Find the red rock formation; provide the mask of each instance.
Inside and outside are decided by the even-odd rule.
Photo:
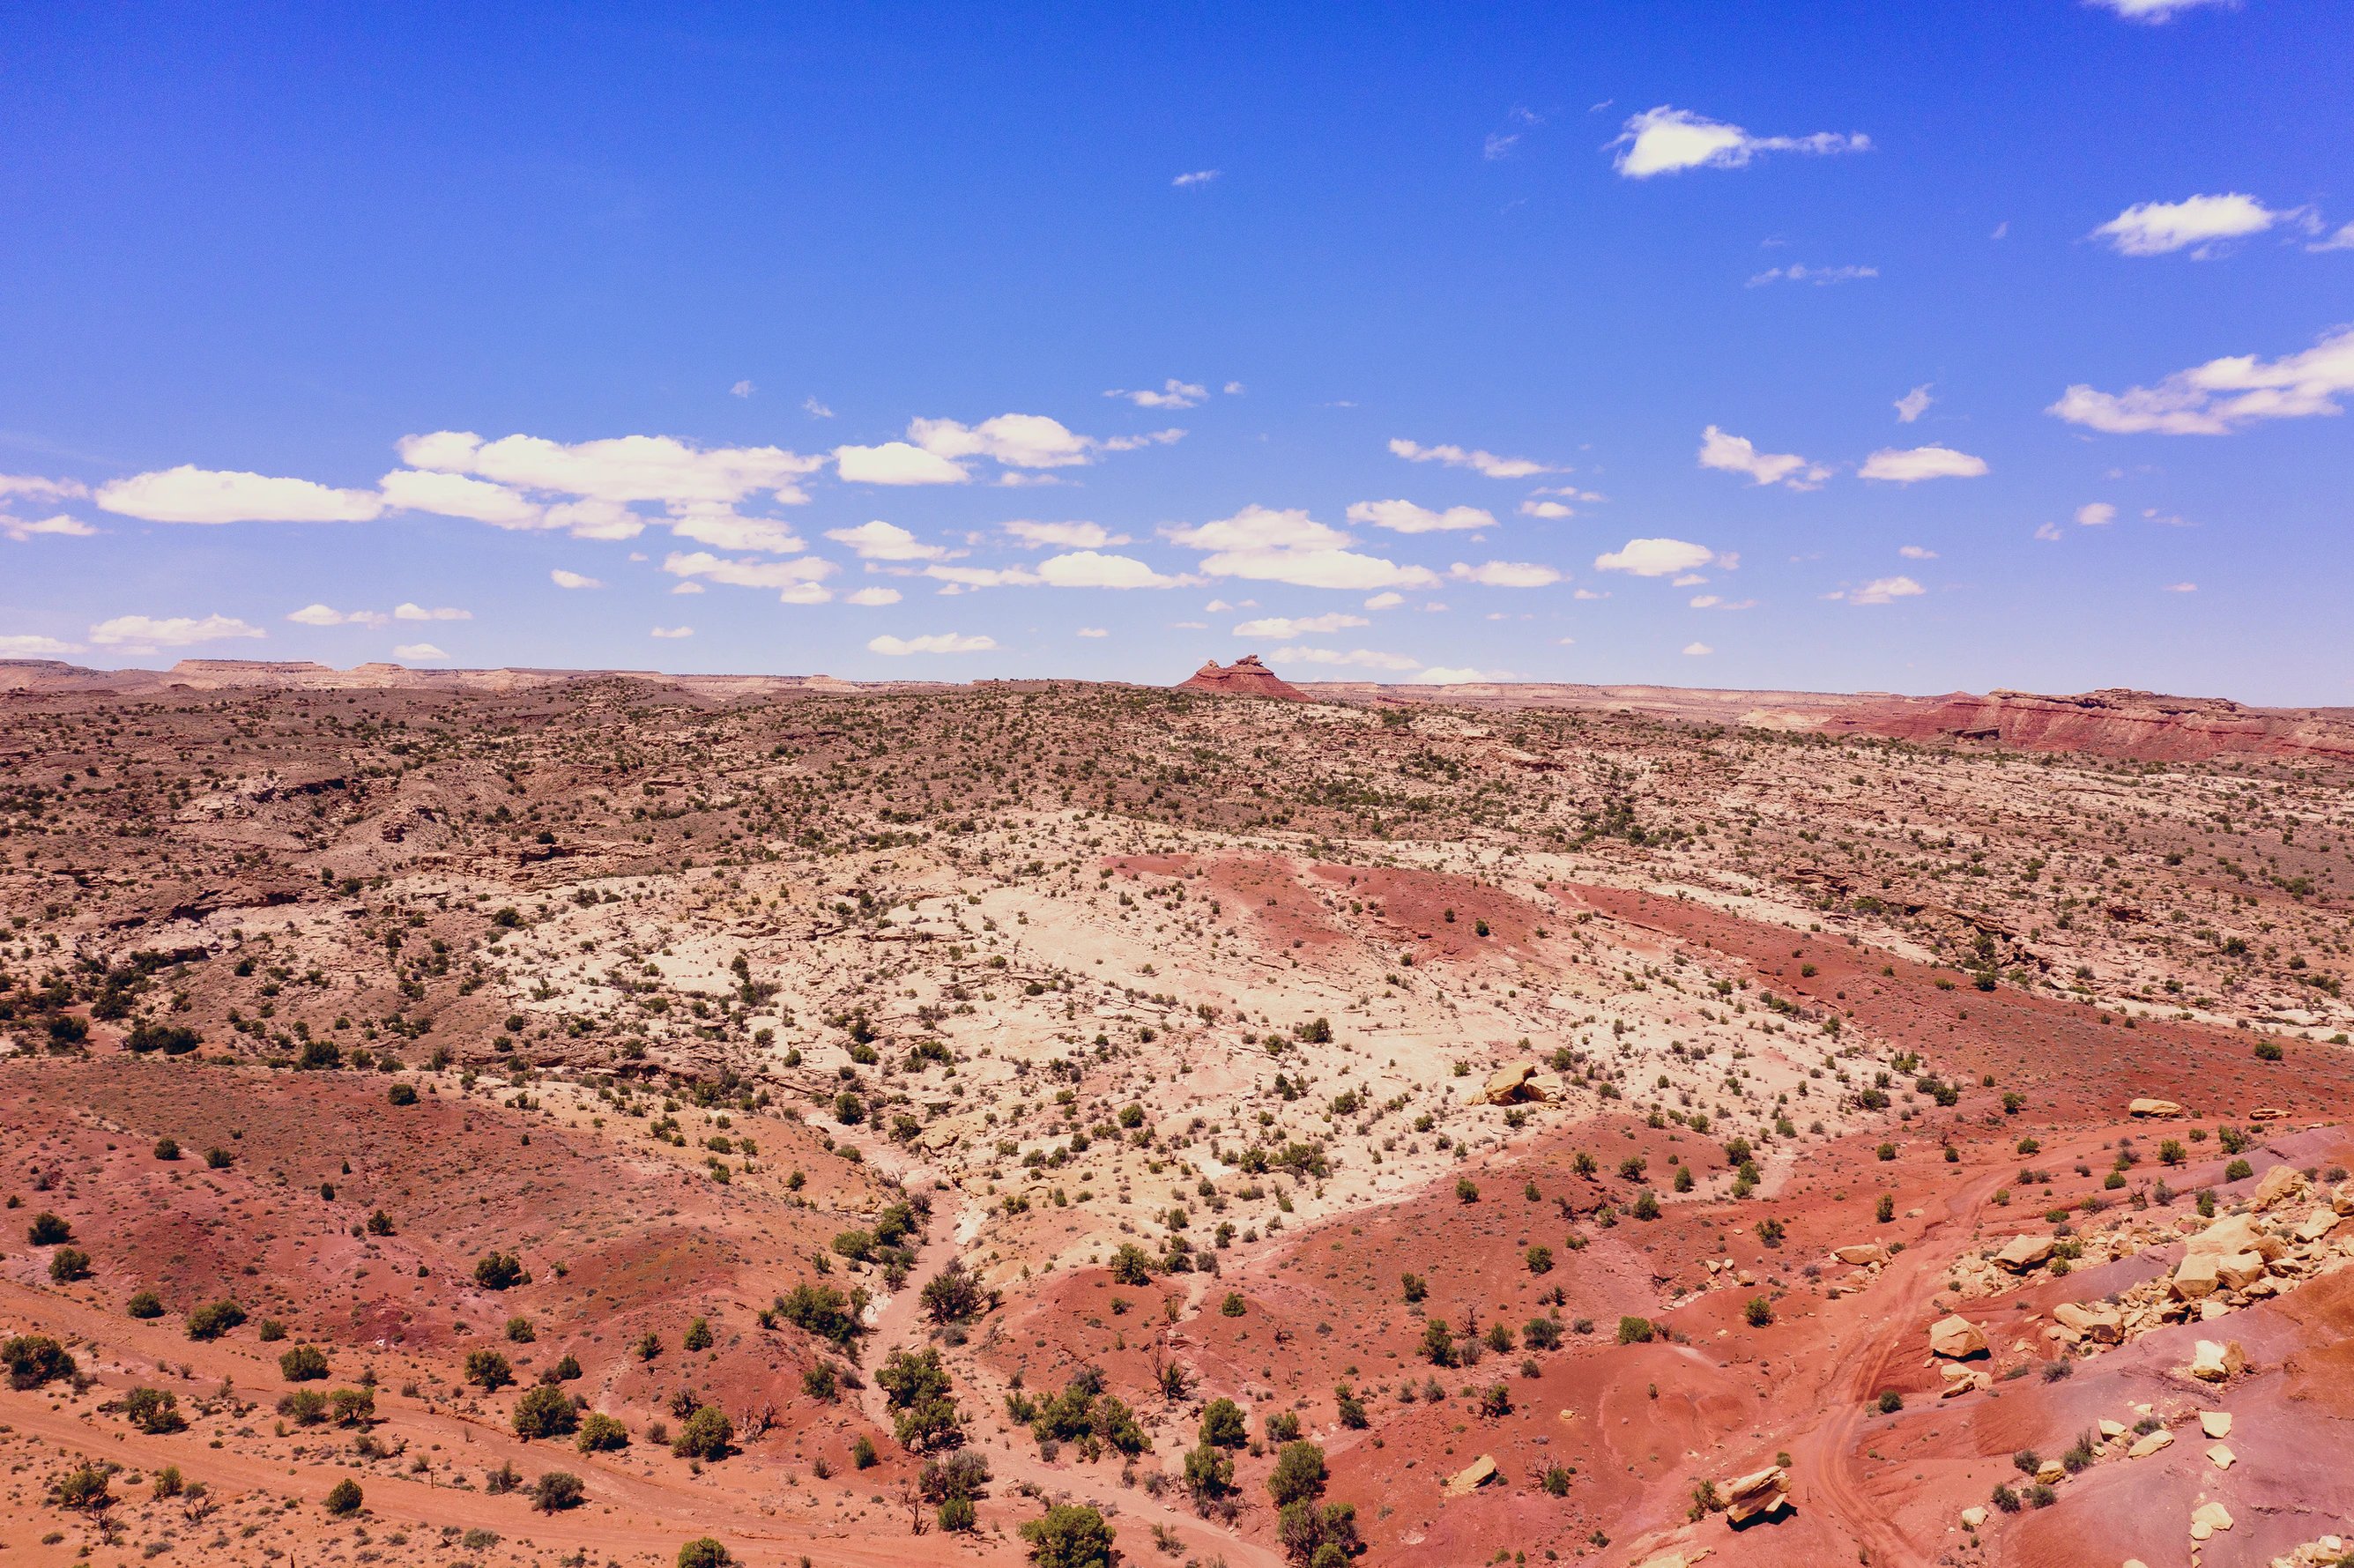
[[[1222,667],[1212,659],[1176,689],[1206,692],[1223,695],[1257,696],[1289,701],[1310,701],[1304,694],[1267,669],[1257,655],[1246,655],[1230,666]]]

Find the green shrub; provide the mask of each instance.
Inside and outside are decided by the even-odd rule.
[[[281,1374],[287,1382],[295,1383],[322,1380],[329,1376],[329,1363],[325,1353],[316,1346],[302,1344],[289,1350],[279,1358]]]
[[[676,1568],[730,1568],[735,1561],[726,1548],[716,1539],[704,1537],[687,1542],[682,1546],[676,1559]]]
[[[531,1489],[534,1509],[545,1513],[553,1513],[578,1506],[585,1497],[585,1485],[579,1477],[567,1472],[551,1471],[541,1476]]]
[[[602,1413],[591,1412],[583,1416],[577,1442],[581,1452],[599,1452],[619,1450],[629,1446],[630,1437],[626,1427],[620,1420]]]
[[[512,1415],[512,1426],[518,1436],[527,1440],[574,1434],[579,1422],[571,1397],[552,1384],[538,1384],[526,1391],[518,1400]]]
[[[247,1321],[245,1310],[234,1300],[225,1298],[199,1307],[189,1314],[186,1322],[187,1337],[198,1340],[214,1340]]]
[[[469,1351],[464,1363],[465,1381],[492,1393],[514,1382],[511,1365],[504,1354],[489,1347],[479,1347]]]
[[[28,1241],[36,1247],[59,1245],[72,1240],[73,1233],[69,1223],[54,1213],[44,1212],[35,1215],[28,1227]]]
[[[348,1516],[358,1512],[363,1505],[364,1499],[361,1488],[353,1480],[347,1478],[337,1482],[325,1497],[324,1505],[329,1514],[340,1517]]]
[[[55,1338],[45,1335],[19,1335],[0,1343],[0,1361],[6,1364],[11,1388],[23,1391],[37,1388],[53,1380],[69,1378],[80,1370],[74,1359]]]
[[[1097,1508],[1076,1504],[1055,1504],[1041,1518],[1024,1522],[1019,1529],[1023,1539],[1030,1543],[1029,1559],[1038,1568],[1109,1568],[1114,1560],[1115,1532]]]
[[[146,1387],[134,1387],[123,1398],[124,1417],[141,1432],[152,1435],[165,1434],[181,1430],[186,1424],[177,1410],[176,1395],[174,1392]]]
[[[164,1316],[164,1308],[160,1299],[153,1290],[143,1289],[133,1293],[126,1304],[126,1310],[129,1316],[141,1319],[152,1319]]]
[[[734,1432],[731,1421],[717,1406],[705,1405],[695,1410],[684,1423],[672,1446],[674,1456],[716,1461],[732,1452]]]
[[[74,1246],[62,1246],[51,1255],[48,1273],[54,1283],[62,1284],[77,1282],[90,1277],[92,1271],[91,1258],[87,1252]]]

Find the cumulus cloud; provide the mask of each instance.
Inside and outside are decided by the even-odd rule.
[[[1091,548],[1129,543],[1127,535],[1110,534],[1098,524],[1087,521],[1055,522],[1016,520],[1004,524],[1006,532],[1026,548],[1052,546],[1073,548]]]
[[[891,656],[904,656],[921,653],[959,653],[991,651],[998,646],[988,635],[964,635],[953,633],[923,634],[908,640],[887,634],[871,639],[866,645],[870,652]]]
[[[666,628],[659,626],[652,627],[650,634],[656,639],[670,640],[676,640],[688,638],[694,636],[694,627],[682,625],[675,627]]]
[[[1350,521],[1407,534],[1469,530],[1493,526],[1496,521],[1492,514],[1479,508],[1460,504],[1438,513],[1402,499],[1352,503],[1345,514]]]
[[[2306,249],[2310,251],[2354,250],[2354,222],[2349,222],[2326,238],[2320,238],[2307,245]]]
[[[1710,655],[1715,651],[1709,645],[1696,641],[1684,646],[1681,651],[1684,655],[1698,657]]]
[[[793,554],[804,549],[806,544],[787,525],[775,520],[742,516],[731,508],[697,506],[673,519],[670,525],[674,535],[723,549],[753,550],[777,554]]]
[[[748,398],[754,395],[757,389],[755,384],[748,379],[740,379],[730,386],[729,391],[731,395],[739,398]]]
[[[291,622],[315,627],[331,627],[342,625],[358,625],[377,629],[389,624],[392,618],[381,612],[366,610],[338,611],[323,603],[313,603],[288,614],[285,619]]]
[[[909,425],[908,437],[920,448],[946,460],[984,456],[1008,466],[1023,469],[1046,469],[1082,465],[1089,461],[1090,439],[1076,434],[1051,417],[1006,413],[969,427],[952,419],[915,418]]]
[[[1531,588],[1549,586],[1563,580],[1563,575],[1555,568],[1540,564],[1490,561],[1477,566],[1458,562],[1450,567],[1448,576],[1453,579],[1489,587],[1520,588]]]
[[[1930,384],[1923,384],[1914,387],[1893,403],[1900,422],[1908,424],[1916,421],[1934,401],[1930,394]]]
[[[1235,627],[1232,634],[1238,638],[1266,638],[1288,640],[1302,636],[1327,634],[1345,629],[1366,626],[1372,623],[1361,617],[1337,611],[1309,618],[1269,617],[1247,620]]]
[[[1182,546],[1214,552],[1204,557],[1201,569],[1213,576],[1281,582],[1301,587],[1357,589],[1435,586],[1438,579],[1429,570],[1354,552],[1343,547],[1352,542],[1344,532],[1313,521],[1303,509],[1274,510],[1252,503],[1232,516],[1199,525],[1168,530],[1168,537]]]
[[[463,518],[509,529],[534,529],[549,526],[545,509],[506,486],[460,473],[409,469],[388,471],[379,482],[385,505],[397,510],[419,511]]]
[[[1373,595],[1364,601],[1364,609],[1377,611],[1395,608],[1405,602],[1403,595],[1392,591]]]
[[[91,626],[88,633],[90,642],[103,646],[133,644],[158,646],[183,646],[213,641],[264,638],[266,632],[239,619],[215,614],[201,618],[153,618],[142,615],[119,616]]]
[[[1035,572],[1024,567],[989,568],[948,566],[935,563],[923,567],[923,576],[949,584],[940,592],[952,593],[972,588],[1041,586],[1045,580]]]
[[[870,607],[885,606],[900,602],[902,596],[897,589],[883,587],[868,587],[844,596],[844,602],[854,606]]]
[[[2074,520],[2081,525],[2095,526],[2109,524],[2116,514],[2116,509],[2111,503],[2094,502],[2080,506],[2074,514]]]
[[[584,589],[599,588],[604,586],[600,580],[564,568],[552,568],[549,575],[552,582],[557,587],[567,589]]]
[[[1797,454],[1760,453],[1750,440],[1730,434],[1712,425],[1706,427],[1698,454],[1698,463],[1704,468],[1744,474],[1758,486],[1780,483],[1796,490],[1815,490],[1832,471]]]
[[[1192,188],[1206,185],[1221,176],[1222,171],[1213,168],[1182,173],[1174,177],[1172,183],[1176,188]]]
[[[437,646],[429,642],[395,645],[392,651],[395,659],[409,662],[437,662],[448,659],[449,655]]]
[[[844,445],[833,450],[839,477],[846,482],[896,486],[969,482],[970,476],[968,471],[948,459],[905,441],[894,440],[872,446]]]
[[[211,471],[183,465],[167,470],[143,473],[101,486],[95,495],[96,503],[107,511],[152,522],[198,524],[217,524],[243,522],[352,522],[371,520],[381,514],[385,503],[374,492],[337,489],[305,480],[233,471]]]
[[[35,476],[0,474],[0,503],[11,496],[21,495],[46,500],[55,500],[87,497],[88,489],[78,482],[56,480]]]
[[[812,395],[804,398],[801,407],[810,417],[816,418],[832,418],[835,417],[834,411]]]
[[[2224,434],[2255,421],[2341,413],[2336,396],[2354,390],[2354,327],[2326,336],[2311,349],[2267,362],[2251,355],[2224,357],[2169,376],[2154,387],[2135,387],[2116,395],[2102,392],[2084,384],[2072,386],[2046,412],[2071,422],[2110,433]]]
[[[1936,444],[1912,449],[1882,449],[1870,455],[1858,471],[1862,478],[1908,484],[1939,477],[1978,477],[1988,472],[1988,466],[1983,459]]]
[[[1849,603],[1856,605],[1882,605],[1890,603],[1897,599],[1921,596],[1926,591],[1918,582],[1907,576],[1894,576],[1872,580],[1858,588],[1829,597],[1845,599]]]
[[[0,514],[0,535],[19,543],[27,542],[37,535],[86,537],[96,535],[99,530],[83,521],[62,514],[29,521]]]
[[[1818,132],[1803,136],[1754,136],[1741,127],[1664,105],[1633,115],[1624,122],[1621,135],[1607,145],[1621,148],[1613,165],[1624,177],[1643,178],[1700,167],[1733,168],[1746,165],[1758,153],[1785,151],[1819,154],[1868,151],[1872,144],[1866,135]]]
[[[1050,556],[1039,564],[1036,575],[1049,586],[1060,588],[1165,588],[1184,585],[1193,579],[1159,573],[1141,561],[1129,556],[1084,550]]]
[[[1420,669],[1419,662],[1403,655],[1363,649],[1346,651],[1291,646],[1273,648],[1266,657],[1269,663],[1301,664],[1368,668],[1396,672],[1407,672]]]
[[[850,546],[861,559],[885,561],[918,561],[948,558],[951,553],[944,547],[922,544],[911,532],[882,520],[873,520],[854,527],[829,530],[826,538]]]
[[[1932,560],[1939,558],[1938,553],[1926,547],[1912,545],[1907,545],[1900,547],[1898,553],[1902,558],[1915,560]]]
[[[34,658],[58,656],[82,652],[82,645],[70,643],[48,636],[36,634],[0,635],[0,658]]]
[[[1787,266],[1772,268],[1746,279],[1746,286],[1754,288],[1777,282],[1808,283],[1819,286],[1876,278],[1880,275],[1877,267],[1852,264],[1825,267],[1812,267],[1795,263]]]
[[[1653,577],[1685,573],[1718,561],[1716,554],[1703,546],[1670,538],[1632,538],[1622,548],[1598,556],[1595,563],[1597,569]]]
[[[1490,451],[1448,444],[1425,446],[1407,439],[1391,439],[1386,445],[1393,454],[1411,461],[1437,461],[1447,466],[1469,469],[1492,478],[1511,479],[1567,471],[1548,466],[1528,459],[1501,457]]]
[[[2221,252],[2228,241],[2264,231],[2296,214],[2268,209],[2259,199],[2239,193],[2193,196],[2175,203],[2155,202],[2134,205],[2092,232],[2094,238],[2105,238],[2122,255],[2147,257],[2190,249],[2195,259],[2205,260]]]
[[[1182,546],[1203,550],[1306,549],[1338,547],[1351,542],[1350,536],[1341,530],[1312,521],[1304,509],[1271,509],[1252,503],[1232,516],[1193,526],[1181,526],[1165,531],[1169,539]]]
[[[1182,409],[1197,406],[1208,397],[1205,386],[1187,383],[1171,376],[1159,390],[1143,389],[1140,390],[1114,389],[1106,391],[1104,397],[1127,399],[1137,406],[1144,408]]]
[[[1554,521],[1575,515],[1574,508],[1557,501],[1531,499],[1522,501],[1518,508],[1520,514]]]
[[[445,431],[405,438],[397,445],[403,461],[413,468],[445,473],[470,474],[524,490],[549,492],[616,503],[655,503],[684,507],[691,503],[730,506],[757,492],[771,492],[779,502],[797,503],[808,499],[796,482],[821,467],[824,460],[770,447],[704,449],[671,437],[633,435],[567,444],[518,434],[488,442],[472,432]]]
[[[472,610],[452,607],[426,608],[408,601],[397,606],[392,613],[395,620],[408,621],[461,621],[473,620]]]
[[[1107,638],[1109,634],[1108,629],[1088,627],[1076,628],[1076,636],[1087,639],[1098,639]]]
[[[2087,4],[2109,10],[2125,18],[2154,25],[2166,23],[2177,13],[2205,5],[2235,4],[2237,0],[2086,0]]]
[[[2174,593],[2189,593],[2197,591],[2197,585],[2192,582],[2186,581],[2167,585],[2163,591]]]
[[[661,568],[667,574],[684,578],[702,578],[729,586],[779,589],[783,603],[825,603],[832,595],[821,583],[837,569],[832,563],[811,556],[786,561],[758,561],[721,557],[708,552],[673,552],[664,558]]]

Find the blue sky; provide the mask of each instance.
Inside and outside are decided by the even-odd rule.
[[[2354,9],[2337,0],[2018,0],[2013,4],[1416,7],[41,7],[12,17],[0,58],[0,653],[110,665],[211,656],[963,678],[1034,673],[1159,681],[1251,651],[1299,678],[1522,679],[1907,691],[2133,685],[2272,702],[2354,704],[2345,619],[2354,429]]]

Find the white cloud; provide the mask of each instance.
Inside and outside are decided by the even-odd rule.
[[[1560,519],[1575,515],[1574,510],[1564,503],[1551,500],[1524,500],[1518,505],[1520,514],[1546,519]]]
[[[1189,579],[1158,573],[1143,562],[1132,557],[1087,550],[1057,555],[1042,561],[1036,569],[1038,577],[1050,586],[1059,588],[1162,588],[1184,585]]]
[[[1812,267],[1796,263],[1784,267],[1776,267],[1748,277],[1745,286],[1755,288],[1776,282],[1809,283],[1819,286],[1877,278],[1880,274],[1876,266],[1852,264],[1827,267]]]
[[[1187,383],[1170,376],[1160,390],[1111,389],[1103,394],[1108,397],[1124,398],[1141,408],[1182,409],[1197,406],[1208,397],[1205,386]]]
[[[1288,646],[1274,649],[1265,657],[1269,663],[1278,663],[1371,668],[1396,672],[1413,671],[1420,668],[1419,662],[1402,655],[1363,649],[1344,652],[1327,649]]]
[[[380,480],[380,491],[387,507],[465,518],[508,529],[533,529],[549,526],[544,508],[507,487],[460,473],[411,469],[390,471]]]
[[[550,572],[550,579],[557,587],[567,589],[584,589],[599,588],[604,586],[600,580],[563,568],[553,568]]]
[[[81,645],[69,643],[48,636],[34,634],[0,635],[0,658],[35,658],[64,655],[82,652]]]
[[[1394,455],[1414,461],[1437,461],[1451,467],[1468,468],[1492,478],[1511,479],[1567,471],[1544,465],[1529,459],[1500,457],[1486,450],[1445,444],[1426,447],[1409,439],[1391,439],[1386,445]]]
[[[1755,137],[1738,126],[1663,105],[1634,115],[1625,122],[1621,135],[1607,145],[1623,148],[1613,164],[1624,177],[1639,178],[1700,167],[1743,167],[1759,152],[1787,151],[1819,154],[1870,150],[1868,136],[1821,132],[1797,137],[1781,136]]]
[[[1110,534],[1098,524],[1087,521],[1047,522],[1016,520],[1004,524],[1005,531],[1026,548],[1051,546],[1072,548],[1092,548],[1129,543],[1129,536]]]
[[[2269,362],[2247,355],[2223,357],[2169,376],[2154,387],[2132,387],[2120,394],[2103,393],[2082,384],[2072,386],[2046,412],[2071,422],[2110,433],[2224,434],[2256,420],[2338,414],[2335,396],[2354,390],[2354,327],[2324,338],[2312,348]]]
[[[862,588],[845,596],[844,602],[854,606],[870,607],[885,606],[900,602],[902,596],[897,589],[883,587],[871,587]]]
[[[981,456],[1018,469],[1046,469],[1082,465],[1091,461],[1087,452],[1093,442],[1046,416],[1006,413],[969,427],[952,419],[915,418],[909,425],[908,439],[925,450],[948,460]]]
[[[409,602],[402,602],[392,612],[394,620],[408,621],[461,621],[473,620],[472,610],[451,607],[427,608]]]
[[[0,514],[0,535],[15,542],[24,543],[37,535],[83,537],[95,536],[100,530],[79,519],[61,514],[37,520],[23,520]]]
[[[1817,489],[1831,471],[1796,454],[1760,453],[1748,439],[1732,435],[1712,424],[1705,428],[1697,462],[1705,468],[1747,475],[1758,486],[1781,483],[1797,490]]]
[[[676,583],[670,591],[673,595],[693,595],[705,593],[705,589],[703,584],[691,580]]]
[[[908,640],[890,635],[876,636],[866,644],[870,652],[892,656],[903,656],[920,653],[962,653],[994,650],[998,646],[990,636],[940,633],[921,635]]]
[[[657,626],[651,629],[650,635],[657,639],[674,640],[689,638],[694,635],[694,627],[682,625],[676,627],[667,628]]]
[[[1189,188],[1205,185],[1220,177],[1222,171],[1214,168],[1183,173],[1172,178],[1172,185],[1179,188]]]
[[[2254,197],[2238,193],[2193,196],[2173,203],[2154,202],[2134,205],[2092,232],[2094,238],[2105,238],[2121,255],[2147,257],[2190,249],[2195,259],[2204,260],[2220,253],[2226,241],[2265,231],[2293,214],[2269,209]]]
[[[1235,627],[1232,635],[1238,638],[1267,638],[1288,640],[1302,636],[1326,634],[1346,629],[1370,625],[1370,621],[1361,617],[1337,611],[1309,618],[1269,617],[1248,620]]]
[[[854,527],[826,531],[826,538],[851,546],[860,558],[868,560],[898,561],[937,560],[949,557],[950,552],[943,547],[922,544],[911,532],[882,520],[874,520]]]
[[[1374,595],[1364,601],[1364,609],[1377,611],[1395,608],[1405,602],[1403,596],[1392,591]]]
[[[2042,542],[2057,542],[2064,537],[2062,532],[2055,524],[2046,522],[2038,525],[2031,537]]]
[[[1932,560],[1939,558],[1937,552],[1919,546],[1908,545],[1901,546],[1898,553],[1902,558],[1915,560]]]
[[[1908,424],[1916,421],[1934,401],[1930,394],[1930,384],[1921,384],[1893,402],[1900,422]]]
[[[1732,601],[1728,601],[1714,594],[1694,596],[1689,602],[1689,607],[1695,609],[1708,610],[1738,611],[1755,608],[1757,602],[1755,599]]]
[[[1493,526],[1496,520],[1490,512],[1460,504],[1437,513],[1403,499],[1352,503],[1345,514],[1351,522],[1373,525],[1394,532],[1409,534],[1477,529]]]
[[[724,558],[706,552],[673,553],[666,556],[661,568],[670,575],[688,578],[702,578],[729,586],[779,588],[787,603],[822,603],[832,597],[820,584],[837,568],[830,562],[810,556],[789,561],[757,561]]]
[[[1168,538],[1182,546],[1204,550],[1266,550],[1335,548],[1352,542],[1343,531],[1312,521],[1304,509],[1271,509],[1252,503],[1232,516],[1194,526],[1165,529]]]
[[[833,450],[839,477],[846,482],[896,486],[969,482],[970,476],[966,470],[948,459],[905,441],[894,440],[873,446],[844,445]]]
[[[1689,572],[1678,576],[1671,580],[1670,586],[1678,588],[1701,585],[1710,581],[1705,576],[1696,572]]]
[[[546,526],[568,530],[574,537],[604,540],[623,540],[636,537],[646,526],[644,518],[621,503],[595,498],[583,498],[550,505],[546,512]]]
[[[1246,390],[1245,384],[1237,380],[1229,380],[1224,384],[1222,390],[1225,395],[1235,396],[1244,395]]]
[[[365,610],[340,612],[323,603],[313,603],[287,615],[285,619],[292,622],[315,627],[330,627],[341,625],[359,625],[376,629],[389,624],[392,618],[381,612]]]
[[[1476,566],[1457,562],[1450,567],[1448,576],[1454,579],[1494,588],[1530,588],[1550,586],[1562,580],[1564,576],[1555,568],[1540,564],[1490,561]]]
[[[1595,565],[1600,570],[1619,571],[1643,577],[1665,577],[1685,572],[1717,561],[1716,554],[1704,546],[1670,538],[1632,538],[1621,549],[1597,556]]]
[[[1715,652],[1711,646],[1696,641],[1686,645],[1681,650],[1684,655],[1696,657],[1708,655]]]
[[[2317,252],[2339,250],[2354,250],[2354,222],[2349,222],[2328,236],[2306,246],[2306,250]]]
[[[384,502],[373,492],[337,489],[300,479],[266,476],[251,472],[211,471],[183,465],[110,482],[96,492],[96,504],[108,511],[152,522],[207,524],[244,522],[337,522],[371,520],[382,513]]]
[[[1988,472],[1988,466],[1983,459],[1936,444],[1906,450],[1882,449],[1871,454],[1859,470],[1861,478],[1906,483],[1943,477],[1978,477]]]
[[[1875,579],[1844,595],[1848,602],[1857,605],[1882,605],[1891,603],[1896,599],[1922,596],[1926,590],[1916,581],[1906,576],[1894,576]]]
[[[78,482],[55,480],[39,477],[0,473],[0,502],[12,495],[23,495],[50,500],[88,497],[88,489]]]
[[[732,396],[741,398],[748,398],[753,396],[757,389],[754,383],[748,379],[740,379],[730,387],[729,390]]]
[[[2116,514],[2116,509],[2112,503],[2094,502],[2080,506],[2074,514],[2074,519],[2080,525],[2095,526],[2111,523]]]
[[[2235,4],[2237,0],[2086,0],[2087,4],[2107,9],[2125,18],[2157,25],[2168,21],[2176,12],[2212,4]]]
[[[746,517],[725,506],[707,507],[696,506],[670,521],[671,531],[678,536],[722,549],[751,550],[789,555],[805,549],[805,543],[784,524],[769,519]]]
[[[427,642],[396,645],[392,652],[396,659],[409,662],[437,662],[448,659],[449,655],[436,645]]]
[[[410,467],[448,473],[468,473],[526,490],[550,492],[620,504],[648,501],[682,507],[691,503],[731,506],[757,491],[769,491],[782,503],[807,500],[796,481],[823,465],[824,459],[769,447],[703,449],[670,437],[631,435],[568,445],[518,434],[486,442],[471,432],[442,431],[402,439],[397,449]]]
[[[1349,535],[1311,520],[1303,509],[1274,510],[1252,503],[1232,516],[1199,525],[1164,530],[1172,541],[1186,547],[1215,552],[1203,561],[1202,569],[1210,575],[1288,583],[1301,587],[1355,589],[1435,586],[1438,579],[1427,569],[1349,551]]]
[[[89,641],[98,645],[150,644],[159,646],[182,646],[211,641],[265,637],[265,631],[239,619],[214,614],[201,619],[185,618],[156,619],[142,615],[122,615],[90,627]]]
[[[2197,584],[2186,581],[2165,586],[2164,591],[2177,593],[2189,593],[2197,591]]]

